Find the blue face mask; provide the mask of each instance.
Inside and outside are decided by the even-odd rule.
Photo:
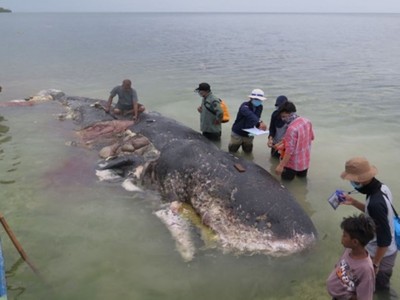
[[[350,181],[350,183],[355,189],[359,189],[363,187],[363,185],[362,184],[358,182]]]
[[[257,99],[252,99],[252,102],[253,106],[257,107],[261,105],[262,105],[262,101]]]

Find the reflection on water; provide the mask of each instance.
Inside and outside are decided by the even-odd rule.
[[[307,198],[308,190],[308,177],[302,178],[296,177],[291,181],[282,181],[282,183],[295,197],[298,202],[307,213],[310,217],[315,212],[312,207],[311,202],[307,201],[308,197]],[[279,163],[279,159],[275,157],[269,156],[269,167],[268,172],[274,176],[280,181],[280,176],[276,176],[275,169]],[[267,155],[269,155],[269,151],[268,153]]]
[[[6,124],[5,126],[6,121],[4,117],[0,115],[0,168],[3,172],[0,172],[0,184],[11,184],[16,181],[11,177],[13,172],[15,171],[20,162],[19,157],[13,150],[5,146],[12,141],[11,135],[8,134],[10,129]]]
[[[9,137],[6,136],[6,134],[9,130],[9,127],[3,124],[5,121],[4,117],[0,115],[0,144],[6,142]]]
[[[10,294],[14,296],[14,299],[19,299],[19,295],[20,296],[25,292],[26,288],[20,285],[19,286],[15,286],[11,284],[10,283],[12,278],[17,274],[17,270],[25,263],[23,259],[19,258],[18,260],[7,269],[6,273],[8,294],[10,295]]]

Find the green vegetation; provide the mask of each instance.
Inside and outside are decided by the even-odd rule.
[[[12,11],[11,10],[0,7],[0,13],[11,13]]]

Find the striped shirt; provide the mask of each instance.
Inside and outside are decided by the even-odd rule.
[[[296,171],[301,171],[305,170],[309,168],[310,161],[311,143],[314,139],[314,133],[312,127],[312,123],[307,119],[302,117],[298,117],[290,123],[284,136],[285,152],[291,155],[289,160],[285,167],[292,169]]]

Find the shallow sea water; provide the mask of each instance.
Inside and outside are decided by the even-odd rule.
[[[9,299],[257,299],[329,299],[325,290],[325,281],[342,250],[339,225],[343,217],[357,212],[353,208],[341,207],[334,212],[326,200],[336,188],[350,190],[350,185],[339,178],[347,158],[364,154],[379,170],[378,178],[390,187],[400,211],[398,175],[400,139],[399,134],[400,105],[398,101],[400,74],[399,41],[400,15],[230,14],[13,14],[0,16],[0,56],[5,58],[0,65],[1,102],[29,97],[43,89],[56,88],[68,94],[106,99],[111,88],[126,78],[132,78],[140,99],[149,110],[156,110],[198,131],[199,122],[196,109],[201,99],[192,91],[202,81],[208,81],[216,95],[227,100],[232,116],[253,88],[262,88],[269,99],[264,106],[263,119],[268,122],[276,96],[284,94],[297,105],[299,114],[312,120],[316,137],[312,151],[312,161],[307,182],[296,180],[287,185],[317,227],[320,238],[315,248],[305,253],[282,258],[263,256],[234,256],[212,249],[200,248],[192,263],[183,262],[168,231],[153,213],[161,201],[156,192],[147,191],[142,195],[124,191],[119,185],[99,182],[94,173],[97,154],[88,150],[67,146],[66,142],[74,140],[74,126],[68,121],[59,121],[60,106],[56,102],[21,108],[0,108],[0,208],[28,255],[41,272],[46,282],[41,281],[19,257],[4,231],[0,231],[6,263]],[[272,173],[277,162],[270,159],[265,139],[257,136],[252,160]],[[222,149],[227,150],[231,123],[223,125]],[[397,263],[392,283],[400,293],[400,269]]]

